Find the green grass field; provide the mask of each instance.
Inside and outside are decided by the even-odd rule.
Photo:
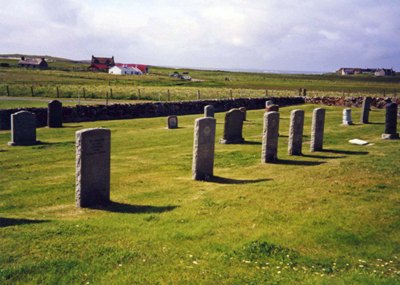
[[[0,284],[396,284],[400,282],[400,211],[399,140],[387,141],[379,139],[384,128],[384,110],[372,109],[370,116],[371,125],[340,126],[342,108],[327,107],[324,152],[309,153],[310,130],[312,109],[318,106],[306,105],[281,108],[280,134],[278,155],[281,161],[276,164],[260,164],[263,110],[248,111],[243,133],[247,143],[239,145],[216,145],[214,178],[212,182],[192,181],[191,173],[194,115],[179,117],[179,129],[166,130],[166,118],[159,118],[65,124],[63,129],[37,129],[37,136],[44,144],[25,147],[9,147],[10,131],[0,131]],[[77,209],[74,204],[75,178],[75,131],[92,127],[111,128],[112,138],[111,169],[111,206],[97,209]],[[303,156],[287,156],[287,147],[290,111],[297,107],[306,111]],[[223,113],[217,113],[217,140],[222,137]],[[347,143],[352,138],[368,140],[372,145],[358,146]],[[353,108],[353,120],[358,121],[361,110]]]

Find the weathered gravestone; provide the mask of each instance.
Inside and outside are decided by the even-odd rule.
[[[317,151],[321,151],[323,148],[324,125],[325,121],[325,109],[321,108],[317,108],[313,110],[312,124],[311,129],[311,140],[310,151],[312,152]]]
[[[397,111],[398,107],[396,103],[391,102],[386,105],[385,127],[385,132],[386,133],[382,134],[382,139],[398,139],[399,137],[399,133],[397,133]]]
[[[36,114],[26,111],[21,111],[11,115],[11,141],[7,144],[13,146],[23,146],[34,145],[40,143],[36,139]]]
[[[363,100],[361,114],[361,118],[360,123],[366,124],[369,123],[369,114],[372,98],[370,97],[364,97]]]
[[[204,118],[199,118],[195,120],[194,133],[193,161],[192,164],[192,176],[194,180],[209,180],[213,175],[214,154],[215,144],[215,139],[216,121],[214,118],[206,117]]]
[[[274,104],[272,100],[267,100],[265,103],[265,107],[267,107]]]
[[[262,150],[261,161],[262,163],[275,162],[278,160],[277,155],[278,142],[279,132],[279,112],[272,111],[264,114],[264,123],[262,143]]]
[[[206,105],[204,108],[204,117],[212,117],[212,118],[214,117],[215,109],[213,105]]]
[[[351,110],[350,108],[347,108],[343,110],[342,119],[342,124],[345,125],[353,125],[352,119]]]
[[[240,107],[239,109],[243,114],[243,120],[246,121],[247,119],[247,111],[245,107]]]
[[[274,104],[266,106],[265,111],[266,112],[270,112],[272,111],[279,112],[279,106]]]
[[[110,156],[111,134],[109,129],[99,128],[94,128],[90,129],[85,129],[76,132],[76,207],[84,207],[103,206],[110,203]]]
[[[47,120],[47,124],[49,128],[61,128],[62,126],[62,121],[63,117],[62,110],[62,104],[60,101],[56,100],[51,100],[48,105]]]
[[[244,142],[244,138],[242,136],[243,122],[244,116],[243,118],[243,113],[238,109],[231,109],[231,110],[227,112],[225,116],[225,120],[223,137],[224,138],[220,139],[220,143],[225,144],[229,144],[242,143]]]
[[[301,155],[302,153],[302,139],[303,135],[304,117],[304,111],[302,110],[294,110],[291,112],[290,121],[289,139],[288,148],[288,154],[291,155]]]
[[[178,128],[178,120],[177,116],[173,115],[167,117],[167,128],[169,129],[173,129]]]

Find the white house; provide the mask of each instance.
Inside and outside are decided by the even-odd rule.
[[[124,75],[141,75],[143,74],[141,70],[135,67],[127,66],[114,66],[109,69],[109,74]]]

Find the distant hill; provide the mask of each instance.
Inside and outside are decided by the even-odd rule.
[[[29,58],[40,58],[44,57],[48,62],[59,62],[78,63],[83,63],[85,64],[90,63],[90,60],[72,60],[67,58],[55,57],[47,55],[37,55],[19,54],[0,54],[0,58],[7,59],[19,59],[23,56]]]

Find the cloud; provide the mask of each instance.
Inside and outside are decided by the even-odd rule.
[[[119,62],[140,62],[158,65],[171,65],[225,68],[239,67],[245,68],[296,70],[331,70],[344,66],[392,67],[399,69],[400,39],[398,35],[400,28],[400,6],[394,1],[350,0],[322,1],[256,0],[252,1],[240,0],[200,1],[196,0],[176,1],[146,0],[128,1],[110,1],[90,0],[85,2],[76,0],[56,1],[45,0],[31,1],[15,0],[11,2],[0,0],[0,35],[3,39],[0,53],[19,52],[57,55],[78,59],[89,58],[93,54],[105,56],[114,55]]]

